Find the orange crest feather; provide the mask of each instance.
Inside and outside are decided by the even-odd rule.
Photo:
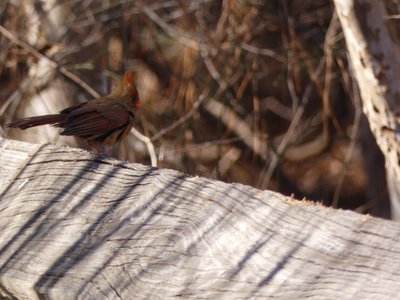
[[[124,75],[123,82],[128,85],[130,86],[134,86],[134,82],[133,75],[131,71],[126,71]]]

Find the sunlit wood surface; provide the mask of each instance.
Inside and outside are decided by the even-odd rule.
[[[270,191],[261,191],[244,185],[223,183],[199,177],[191,177],[172,170],[160,169],[109,159],[94,159],[91,154],[83,150],[49,145],[39,145],[0,139],[0,292],[3,297],[22,299],[167,299],[176,297],[182,299],[303,299],[309,297],[316,299],[396,299],[400,293],[400,224],[357,214],[353,212],[335,210],[305,201],[297,201]]]

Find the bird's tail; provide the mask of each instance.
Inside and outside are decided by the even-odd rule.
[[[6,127],[10,127],[24,129],[42,125],[50,124],[52,125],[64,120],[65,116],[66,115],[60,114],[50,114],[52,115],[47,115],[32,117],[25,118],[14,121],[5,125]]]

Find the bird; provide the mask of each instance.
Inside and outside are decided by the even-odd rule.
[[[64,129],[59,135],[72,136],[76,136],[84,139],[91,148],[99,155],[105,154],[109,147],[120,141],[129,133],[134,124],[135,113],[142,105],[134,80],[133,75],[131,71],[126,71],[122,79],[117,86],[109,95],[71,106],[62,110],[57,114],[53,114],[30,117],[19,119],[4,126],[9,127],[23,129],[44,125],[50,125]]]

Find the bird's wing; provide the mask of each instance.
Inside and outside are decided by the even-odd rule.
[[[84,103],[80,103],[69,107],[64,109],[61,112],[60,110],[60,114],[68,114],[73,111],[78,109],[90,103],[91,102],[82,102]]]
[[[85,137],[93,137],[107,134],[129,125],[132,120],[133,116],[125,107],[119,104],[101,103],[94,103],[88,102],[87,105],[79,107],[68,112],[68,116],[65,121],[58,124],[55,126],[65,128],[61,134],[62,135],[75,135]]]

